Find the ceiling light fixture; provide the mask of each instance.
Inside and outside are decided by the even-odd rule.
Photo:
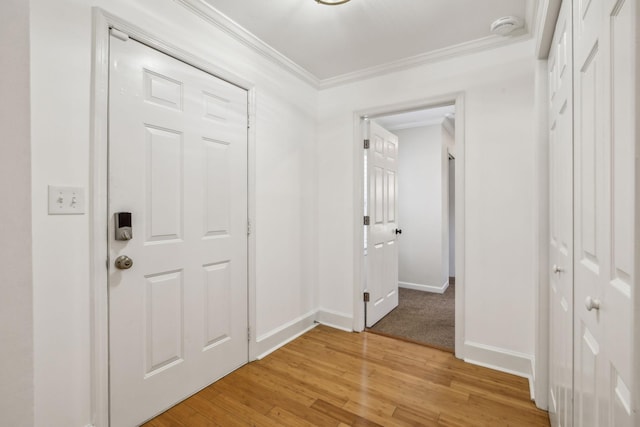
[[[351,0],[314,0],[317,2],[315,3],[326,5],[338,5],[346,3]]]

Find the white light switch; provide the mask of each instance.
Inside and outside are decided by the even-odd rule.
[[[48,189],[48,197],[49,215],[64,215],[85,214],[85,200],[84,189],[81,187],[71,187],[49,186]]]

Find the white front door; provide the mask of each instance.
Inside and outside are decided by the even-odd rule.
[[[550,188],[550,273],[550,288],[549,396],[549,413],[553,427],[572,427],[573,377],[573,226],[573,155],[572,52],[571,1],[564,1],[558,19],[548,61],[550,113],[549,118]]]
[[[370,298],[367,304],[367,319],[366,326],[371,327],[398,305],[398,263],[397,232],[398,228],[397,219],[398,207],[397,190],[398,186],[397,177],[398,138],[374,122],[370,122],[369,135],[370,146],[367,157],[368,177],[368,213],[370,222],[367,228],[366,285]]]
[[[125,41],[111,36],[109,96],[109,341],[110,367],[110,414],[112,427],[138,425],[225,375],[248,361],[247,319],[247,95],[246,91],[131,39]],[[115,240],[114,219],[118,212],[131,212],[132,240]],[[115,268],[114,261],[125,254],[134,262],[130,269]]]

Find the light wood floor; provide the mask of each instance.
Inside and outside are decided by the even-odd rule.
[[[348,333],[322,326],[318,327],[261,360],[248,364],[145,424],[149,427],[250,426],[464,426],[549,426],[547,413],[537,409],[530,400],[527,379],[464,363],[446,352],[369,333]]]

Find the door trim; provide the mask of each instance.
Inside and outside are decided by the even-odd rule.
[[[364,256],[362,245],[364,234],[362,225],[364,205],[363,201],[364,191],[363,149],[361,119],[366,116],[371,119],[379,116],[451,104],[455,104],[456,114],[455,130],[456,158],[455,183],[455,225],[456,229],[455,242],[456,284],[455,307],[455,354],[457,358],[464,359],[465,279],[465,129],[465,112],[464,108],[465,96],[464,91],[397,104],[374,106],[353,112],[354,146],[354,174],[353,178],[354,188],[354,234],[353,238],[354,258],[354,281],[353,296],[354,306],[353,331],[364,331],[364,312],[362,295],[365,275],[364,271]]]
[[[108,101],[109,79],[109,46],[110,28],[114,27],[127,34],[135,40],[239,87],[247,91],[248,110],[249,114],[247,175],[248,197],[248,220],[255,225],[255,155],[255,88],[254,84],[220,67],[206,61],[100,8],[94,7],[93,12],[93,37],[91,97],[90,181],[91,196],[89,200],[90,224],[90,328],[91,350],[90,381],[91,421],[94,426],[109,427],[109,367],[108,300],[108,250],[107,226],[108,220],[107,200],[108,192]],[[248,325],[251,330],[256,331],[255,266],[255,255],[256,249],[255,230],[248,237]],[[248,361],[256,359],[255,337],[249,340]]]

